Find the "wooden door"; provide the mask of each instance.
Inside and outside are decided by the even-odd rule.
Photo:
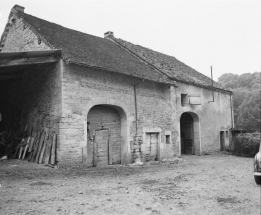
[[[95,140],[96,147],[95,146],[94,150],[96,149],[96,152],[94,152],[94,158],[96,153],[96,158],[94,159],[97,159],[97,166],[101,166],[108,165],[109,163],[109,131],[107,130],[98,130],[100,131],[96,131]]]
[[[146,136],[146,146],[145,151],[146,157],[146,161],[155,161],[159,158],[157,157],[158,153],[158,133],[147,133]]]
[[[100,106],[95,106],[88,112],[87,120],[89,124],[87,133],[91,136],[87,138],[87,163],[90,165],[95,166],[94,159],[97,159],[94,157],[94,153],[100,154],[101,156],[97,161],[101,166],[103,162],[105,165],[108,165],[108,162],[105,164],[105,160],[110,156],[110,160],[109,164],[121,164],[121,119],[118,112],[113,108],[108,106],[98,105]],[[104,133],[108,132],[108,130],[98,131],[102,126],[107,129],[109,129],[110,133],[110,152],[107,150],[107,158],[104,157],[104,153],[106,153],[104,150],[105,144],[107,144],[106,139],[109,135]],[[93,142],[90,138],[94,138],[92,137],[96,130],[96,142]],[[96,150],[101,150],[100,153]],[[96,149],[93,148],[96,147]]]

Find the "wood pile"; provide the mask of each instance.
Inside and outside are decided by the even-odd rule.
[[[26,159],[30,162],[33,162],[46,165],[53,166],[56,164],[56,155],[57,139],[57,135],[52,132],[48,132],[45,128],[45,132],[34,132],[33,133],[32,128],[27,130],[27,125],[25,129],[24,136],[20,143],[16,148],[15,157],[19,156],[18,157],[18,159]]]

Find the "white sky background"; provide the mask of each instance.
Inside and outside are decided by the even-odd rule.
[[[93,35],[101,37],[107,31],[113,31],[116,38],[120,38],[128,41],[175,57],[189,66],[210,77],[210,66],[213,65],[213,72],[215,80],[224,73],[232,73],[236,74],[251,73],[261,70],[261,0],[0,0],[0,33],[1,35],[7,22],[8,16],[12,7],[17,4],[25,7],[25,13],[59,24],[63,26]]]

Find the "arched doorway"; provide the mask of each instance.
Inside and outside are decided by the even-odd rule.
[[[92,166],[102,166],[112,164],[120,164],[122,160],[122,151],[124,150],[126,142],[126,124],[126,115],[123,110],[119,107],[112,105],[94,105],[89,111],[87,117],[87,163]]]
[[[190,112],[186,112],[182,114],[180,120],[180,132],[181,142],[180,140],[181,146],[181,154],[185,154],[200,155],[200,131],[199,120],[198,116],[194,113]]]

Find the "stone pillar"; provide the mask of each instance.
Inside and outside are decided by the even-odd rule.
[[[133,156],[134,163],[138,163],[143,162],[143,154],[141,150],[142,138],[141,136],[136,135],[132,138],[134,138],[133,145],[134,143],[134,149],[133,153],[134,152],[133,154],[134,158]]]

